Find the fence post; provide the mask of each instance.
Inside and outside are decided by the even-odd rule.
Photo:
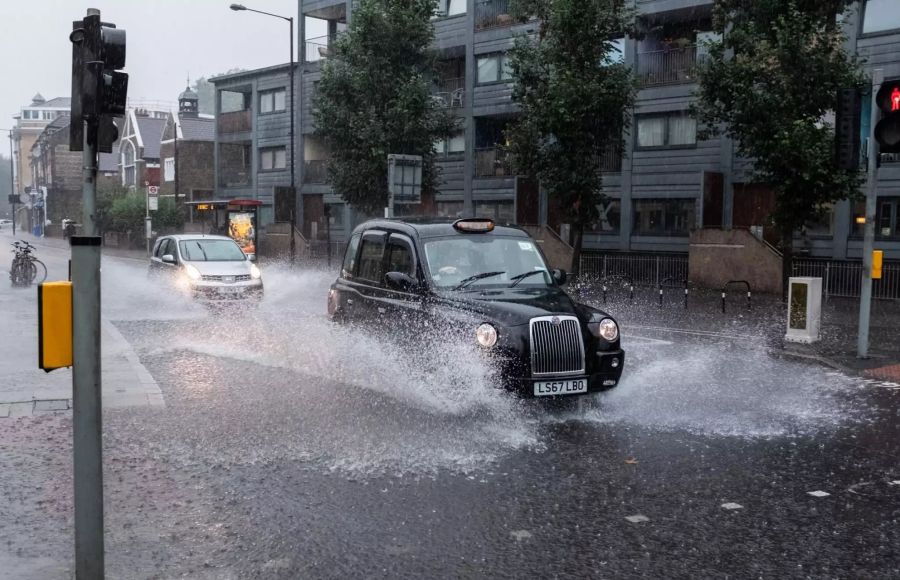
[[[660,267],[660,257],[658,254],[656,257],[656,273],[655,277],[657,285],[658,284],[660,284],[660,273],[659,275]]]
[[[603,278],[606,278],[607,274],[607,255],[603,254],[602,275]]]
[[[825,270],[825,276],[824,285],[825,299],[827,303],[829,296],[829,289],[830,267],[830,263],[826,261]]]

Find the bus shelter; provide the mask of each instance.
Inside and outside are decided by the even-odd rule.
[[[193,201],[184,204],[190,208],[193,215],[201,221],[205,232],[210,234],[225,235],[231,237],[251,259],[255,259],[258,245],[258,231],[259,209],[262,205],[262,201],[247,199]]]

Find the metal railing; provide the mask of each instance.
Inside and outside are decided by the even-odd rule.
[[[465,77],[461,78],[449,78],[436,80],[432,94],[436,101],[440,101],[442,107],[451,108],[463,107],[465,102]]]
[[[310,184],[321,184],[328,183],[328,175],[327,170],[328,164],[328,160],[308,160],[304,162],[304,167],[303,182]]]
[[[475,5],[475,17],[474,19],[476,31],[500,27],[510,26],[516,23],[516,19],[510,14],[510,0],[476,0]]]
[[[622,152],[614,148],[608,148],[600,158],[600,171],[612,173],[621,172],[622,164]]]
[[[590,279],[605,279],[615,277],[627,277],[634,285],[661,287],[665,282],[676,281],[682,281],[688,279],[688,254],[647,254],[625,253],[583,253],[580,258],[580,276]],[[674,283],[671,287],[681,287]]]
[[[475,154],[475,177],[501,177],[514,175],[513,171],[506,152],[496,147],[486,148],[476,149]]]
[[[860,294],[863,267],[861,261],[847,261],[805,258],[793,258],[792,263],[792,275],[797,276],[822,278],[823,291],[825,298],[832,297],[858,298]],[[893,261],[884,263],[882,269],[882,279],[873,280],[872,293],[874,298],[885,299],[900,299],[900,262]]]
[[[246,132],[251,131],[252,125],[252,111],[249,109],[224,113],[220,113],[217,120],[217,129],[219,134],[228,134]]]
[[[332,35],[328,35],[307,39],[305,43],[305,58],[307,63],[316,62],[330,56],[331,47],[337,37],[340,33]]]
[[[636,68],[636,75],[640,84],[644,86],[648,86],[692,82],[696,81],[696,70],[698,62],[697,45],[690,45],[685,47],[640,53],[637,55]]]

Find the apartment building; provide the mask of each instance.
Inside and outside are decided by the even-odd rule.
[[[620,39],[621,58],[632,65],[640,85],[623,157],[604,159],[603,188],[608,198],[599,206],[601,218],[584,236],[587,249],[629,252],[688,252],[690,230],[700,227],[751,227],[762,233],[774,201],[770,186],[753,181],[752,161],[736,156],[734,143],[723,137],[700,141],[696,121],[688,114],[697,86],[696,67],[705,57],[704,41],[714,37],[711,0],[634,0],[640,37]],[[549,223],[565,236],[567,229],[533,181],[514,175],[502,152],[504,130],[517,114],[506,55],[518,35],[536,31],[536,22],[521,22],[510,16],[510,0],[440,0],[435,18],[435,46],[440,56],[440,73],[434,84],[434,98],[461,119],[462,131],[437,146],[443,181],[436,199],[436,213],[447,216],[478,214],[521,224]],[[290,132],[286,103],[289,93],[289,67],[283,65],[214,79],[217,91],[217,195],[221,197],[254,197],[265,202],[262,223],[289,219]],[[299,0],[299,63],[296,69],[298,222],[308,238],[322,235],[327,207],[332,239],[340,239],[361,219],[335,196],[326,182],[327,150],[316,136],[311,107],[322,64],[330,55],[330,45],[352,20],[353,0]],[[858,54],[868,72],[881,67],[887,80],[900,78],[900,16],[895,0],[869,0],[858,5],[843,22],[848,38],[848,48]],[[835,204],[829,217],[798,232],[797,245],[810,255],[840,259],[859,259],[862,250],[861,205],[847,201]],[[885,157],[879,172],[877,239],[887,258],[900,259],[900,158]],[[868,135],[868,105],[863,112],[863,135]]]
[[[70,97],[59,97],[47,100],[38,92],[32,99],[29,105],[22,107],[19,113],[13,117],[15,124],[13,129],[15,178],[14,183],[14,191],[20,194],[24,192],[26,187],[34,186],[32,174],[30,154],[34,145],[46,127],[61,115],[68,115],[70,110]]]

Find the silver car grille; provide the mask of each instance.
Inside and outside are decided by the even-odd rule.
[[[237,282],[248,281],[252,278],[248,273],[244,275],[235,275],[231,276],[215,275],[202,275],[202,281],[208,281],[225,282],[227,278],[229,282]]]
[[[560,375],[569,374],[583,374],[585,369],[584,360],[584,345],[578,319],[573,316],[545,316],[530,319],[531,357],[532,376]]]

